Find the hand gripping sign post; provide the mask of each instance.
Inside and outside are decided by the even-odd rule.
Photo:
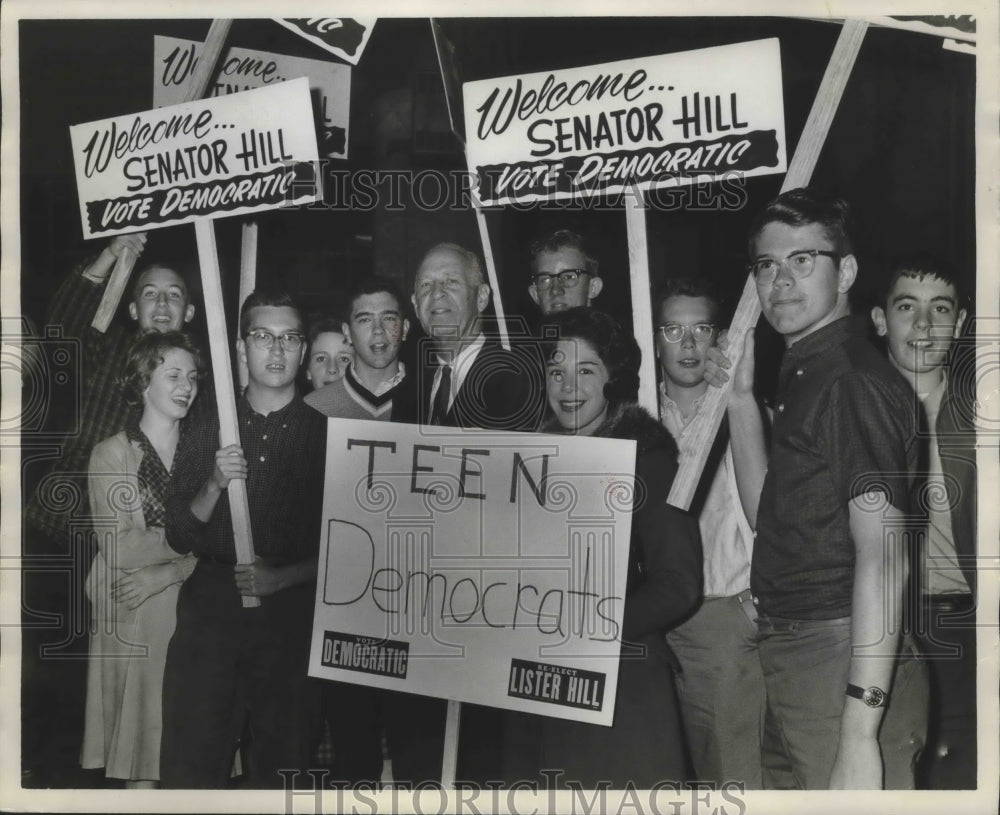
[[[214,66],[218,59],[232,23],[229,19],[219,19],[212,22],[207,36],[202,60],[197,70],[191,72],[185,83],[182,96],[176,102],[199,100],[205,94]],[[130,251],[126,250],[119,255],[92,323],[93,327],[102,333],[106,331],[118,306],[136,259]]]
[[[348,150],[351,67],[339,63],[295,57],[254,49],[229,47],[217,58],[208,51],[209,43],[156,35],[153,48],[153,106],[159,107],[189,100],[184,93],[192,74],[209,71],[203,82],[210,96],[220,96],[272,85],[295,78],[308,77],[311,90],[318,95],[319,113],[319,153],[328,158],[346,158]],[[255,285],[258,228],[254,221],[243,224],[239,303],[243,302]],[[241,389],[247,385],[247,366],[241,359],[237,365]],[[214,62],[218,64],[215,69],[205,68]]]
[[[318,157],[308,80],[298,79],[269,87],[202,101],[196,101],[70,127],[84,237],[106,236],[191,222],[195,223],[220,421],[220,445],[239,443],[229,350],[212,218],[241,215],[315,201],[318,196],[316,169]],[[228,486],[238,563],[249,563],[254,559],[245,484],[237,479]],[[258,598],[244,597],[244,606],[259,605]]]
[[[433,429],[387,422],[331,420],[328,426],[327,473],[309,673],[313,676],[444,698],[450,700],[442,783],[450,786],[454,779],[459,701],[610,726],[614,710],[634,489],[635,442],[622,440],[462,430]]]
[[[781,188],[782,193],[808,184],[869,24],[860,20],[847,20],[844,24],[819,88],[802,134]],[[691,504],[714,438],[719,429],[732,387],[731,379],[722,388],[708,388],[703,408],[691,423],[689,431],[694,454],[681,460],[668,500],[674,506],[687,509]],[[761,312],[754,279],[749,274],[729,329],[730,351],[735,366],[741,357],[746,332],[754,329]]]
[[[767,39],[572,69],[466,83],[463,87],[468,161],[481,204],[505,204],[625,193],[636,336],[643,350],[640,403],[656,412],[647,251],[642,197],[648,191],[739,175],[745,177],[784,172],[785,147],[779,40]]]
[[[625,192],[632,299],[636,338],[642,350],[640,403],[656,413],[653,333],[643,197],[651,190],[738,173],[744,177],[785,171],[785,147],[778,40],[764,40],[587,68],[470,83],[464,86],[469,169],[477,177],[481,201],[499,203]],[[807,185],[868,25],[848,19],[835,48],[781,190]],[[693,454],[683,460],[667,501],[676,507],[689,508],[728,400],[730,384],[709,390],[704,408],[692,422]],[[731,351],[737,362],[745,333],[755,325],[760,313],[754,283],[749,278],[730,327]]]

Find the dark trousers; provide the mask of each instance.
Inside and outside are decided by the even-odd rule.
[[[385,721],[394,782],[407,783],[415,786],[421,783],[441,782],[448,700],[397,692],[387,692],[385,699]],[[502,753],[504,711],[474,704],[462,704],[458,740],[456,782],[478,784],[481,788],[489,781],[502,779]]]
[[[932,703],[927,748],[918,767],[918,785],[928,789],[976,789],[977,779],[976,645],[975,610],[970,595],[939,595],[924,598],[925,628],[918,635],[918,643],[924,658],[930,669]]]
[[[235,746],[245,719],[249,734],[245,771],[250,788],[281,788],[285,782],[278,770],[306,771],[310,762],[311,735],[319,716],[316,685],[307,681],[308,653],[314,592],[309,586],[297,587],[263,598],[260,608],[243,608],[230,565],[201,563],[182,587],[178,599],[177,626],[168,650],[163,690],[163,737],[161,751],[161,785],[165,788],[224,788],[230,776]]]
[[[321,684],[321,693],[323,717],[330,731],[334,755],[330,769],[334,783],[340,785],[375,784],[380,780],[383,766],[382,743],[382,714],[384,691],[378,688],[329,680],[314,680]]]

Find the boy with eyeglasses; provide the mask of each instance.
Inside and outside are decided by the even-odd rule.
[[[589,306],[602,290],[604,283],[598,274],[599,268],[598,262],[579,234],[564,228],[534,242],[529,249],[531,260],[531,282],[528,289],[530,297],[539,307],[544,316],[578,306]]]
[[[756,219],[749,234],[750,264],[765,319],[785,338],[769,450],[765,451],[761,418],[753,393],[753,338],[749,331],[728,407],[734,458],[744,509],[756,532],[751,575],[768,709],[777,727],[765,733],[765,756],[782,755],[791,785],[806,789],[877,789],[883,786],[883,760],[877,738],[882,725],[899,648],[909,503],[917,461],[912,396],[904,379],[867,340],[864,324],[851,318],[847,295],[858,273],[848,204],[806,188],[779,195]],[[711,365],[707,375],[716,382],[729,375]],[[765,787],[778,784],[767,763],[764,769]],[[713,362],[728,368],[723,355],[713,353]]]
[[[667,640],[680,664],[677,686],[695,779],[718,783],[740,781],[752,790],[761,788],[761,746],[765,708],[764,682],[757,652],[755,616],[750,590],[750,566],[754,537],[741,507],[726,427],[718,435],[690,510],[698,515],[702,541],[704,601],[691,618],[668,632]],[[669,279],[653,303],[656,323],[655,350],[660,369],[660,419],[678,443],[681,458],[695,454],[688,429],[700,408],[709,383],[704,378],[708,351],[717,341],[720,306],[710,287],[703,279]]]
[[[320,531],[326,447],[326,418],[304,404],[296,389],[296,376],[307,349],[299,310],[287,293],[254,291],[242,305],[237,352],[248,368],[248,387],[236,402],[241,444],[219,448],[219,420],[199,422],[181,439],[165,505],[167,542],[177,551],[196,553],[199,563],[178,597],[178,623],[168,651],[163,693],[162,787],[177,788],[223,788],[229,779],[236,739],[245,715],[251,734],[245,765],[250,788],[282,788],[281,770],[303,770],[309,766],[313,724],[318,717],[315,685],[306,680]],[[238,566],[227,489],[232,479],[245,479],[256,560]],[[260,607],[243,608],[242,596],[260,597]]]

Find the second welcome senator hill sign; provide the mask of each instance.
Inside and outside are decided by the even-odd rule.
[[[779,41],[769,39],[578,68],[465,83],[463,88],[469,170],[477,177],[479,196],[484,205],[572,198],[619,192],[635,185],[644,190],[739,174],[745,177],[784,172],[787,167]]]
[[[185,103],[70,127],[84,238],[107,236],[189,222],[199,219],[245,214],[316,201],[318,194],[316,169],[317,147],[308,79],[298,78],[273,86],[200,101]]]

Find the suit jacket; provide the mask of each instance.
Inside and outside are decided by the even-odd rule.
[[[533,355],[516,347],[511,351],[505,351],[496,339],[488,338],[471,365],[442,424],[453,427],[532,432],[539,427],[545,408],[544,372]],[[435,375],[434,367],[426,366],[419,377],[418,422],[427,425],[430,420],[430,397]]]

